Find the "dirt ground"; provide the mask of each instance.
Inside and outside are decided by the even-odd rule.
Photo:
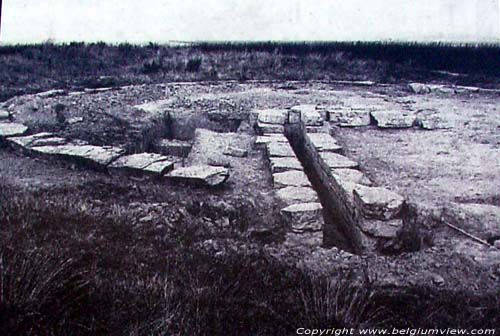
[[[145,210],[137,212],[137,221],[148,216],[146,204],[159,203],[186,206],[194,200],[216,207],[216,214],[228,219],[211,218],[223,226],[239,216],[250,218],[239,241],[221,238],[215,249],[221,251],[227,248],[265,248],[268,252],[284,261],[326,273],[333,273],[341,269],[369,269],[370,274],[384,285],[425,284],[444,288],[480,291],[497,288],[500,278],[500,251],[482,245],[437,222],[444,217],[484,239],[500,238],[500,224],[497,209],[500,205],[500,114],[497,95],[490,93],[431,94],[421,95],[412,94],[403,86],[352,86],[314,82],[248,83],[227,82],[219,83],[142,85],[95,93],[74,93],[54,97],[22,96],[7,101],[3,106],[13,113],[16,121],[24,123],[34,131],[51,131],[69,138],[85,140],[98,145],[127,145],[134,141],[133,135],[157,123],[156,115],[137,110],[132,106],[163,99],[173,117],[190,121],[177,125],[188,138],[198,127],[227,132],[205,134],[194,147],[186,161],[192,163],[208,163],[229,145],[247,149],[248,155],[242,158],[228,157],[228,162],[232,172],[226,186],[217,191],[154,181],[137,181],[95,172],[63,163],[28,157],[7,149],[0,149],[0,177],[2,182],[30,192],[44,191],[52,193],[73,190],[84,199],[103,202],[118,202],[124,205],[140,202]],[[285,248],[281,244],[279,214],[280,208],[272,189],[267,163],[260,152],[251,147],[256,135],[244,124],[253,108],[285,108],[299,104],[307,104],[403,110],[418,114],[437,113],[451,119],[452,127],[448,129],[426,130],[415,127],[406,129],[382,130],[373,125],[356,128],[334,127],[332,133],[342,143],[346,155],[360,162],[361,170],[376,184],[398,192],[436,220],[424,227],[431,235],[421,251],[393,256],[355,256],[341,250],[304,247]],[[264,243],[251,234],[251,230],[277,236]],[[492,206],[482,211],[462,205]]]

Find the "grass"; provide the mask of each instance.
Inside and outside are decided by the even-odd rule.
[[[465,85],[498,86],[500,50],[499,45],[449,45],[443,44],[338,42],[296,43],[200,43],[185,47],[172,47],[153,44],[142,46],[128,44],[110,45],[103,43],[73,43],[57,45],[49,43],[37,45],[0,46],[0,102],[18,94],[37,92],[57,88],[77,90],[79,89],[171,81],[255,80],[369,80],[388,83],[399,83],[407,81],[425,81],[436,80]],[[450,76],[445,72],[457,72],[459,76]]]
[[[157,222],[141,225],[129,206],[125,206],[111,193],[100,207],[88,202],[72,190],[32,194],[3,184],[0,190],[0,313],[0,331],[2,335],[187,335],[291,335],[298,327],[330,328],[440,326],[490,327],[500,325],[500,296],[496,293],[482,294],[441,292],[433,288],[418,287],[398,290],[377,288],[361,273],[339,274],[328,279],[281,262],[258,247],[246,248],[248,242],[236,233],[215,231],[188,210],[184,211],[182,203],[172,203],[162,211]],[[94,193],[99,198],[101,186],[96,185]],[[115,191],[124,195],[125,189]],[[161,221],[167,225],[159,229]]]

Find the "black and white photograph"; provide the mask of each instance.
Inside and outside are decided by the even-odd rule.
[[[195,336],[500,335],[500,0],[44,0],[0,0],[0,336]]]

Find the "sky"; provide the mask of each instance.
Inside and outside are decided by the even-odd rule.
[[[137,43],[179,41],[221,40],[242,41],[261,40],[299,41],[318,40],[328,41],[339,40],[391,40],[438,41],[500,42],[500,0],[141,0],[3,0],[0,43],[37,43],[49,40],[57,42],[86,41],[124,42]]]

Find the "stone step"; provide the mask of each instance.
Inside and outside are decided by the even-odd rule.
[[[409,128],[413,127],[416,123],[416,116],[412,113],[400,111],[373,111],[369,114],[379,128]]]
[[[331,135],[324,133],[312,133],[307,135],[318,152],[339,152],[343,149],[342,148]]]
[[[294,170],[280,173],[273,173],[273,184],[275,189],[284,188],[292,186],[297,187],[312,187],[312,186],[306,175],[303,171]]]
[[[320,156],[328,167],[331,169],[344,168],[356,168],[359,166],[358,163],[352,160],[345,156],[336,153],[326,152],[319,152]]]
[[[276,173],[283,172],[291,170],[298,170],[302,171],[304,169],[303,168],[300,162],[297,158],[293,157],[272,157],[269,159],[270,163],[271,171],[272,173]]]
[[[334,177],[337,181],[341,180],[342,181],[351,182],[357,184],[367,185],[368,186],[372,184],[370,180],[360,171],[355,169],[343,168],[340,168],[336,169],[332,169],[331,172]]]
[[[289,143],[275,142],[271,142],[266,145],[266,148],[267,154],[269,158],[276,157],[295,157],[295,153],[293,149]]]
[[[123,173],[136,175],[151,174],[161,176],[170,171],[174,168],[174,163],[168,160],[168,158],[162,155],[154,153],[140,153],[120,157],[109,165],[108,168],[111,172],[120,174]]]
[[[257,136],[255,143],[255,146],[267,145],[267,144],[272,142],[283,143],[288,143],[288,139],[282,134],[267,134],[269,135]]]
[[[166,177],[174,180],[186,183],[198,184],[206,186],[213,187],[218,186],[224,183],[229,177],[229,169],[222,167],[217,167],[205,165],[200,165],[198,166],[193,166],[177,168],[170,172]]]
[[[389,220],[398,217],[404,204],[404,199],[401,195],[382,187],[370,187],[357,184],[354,188],[353,192],[354,198],[354,204],[358,207],[365,218],[384,220]]]
[[[315,202],[311,202],[309,203],[304,203],[294,204],[287,207],[281,210],[281,213],[288,226],[295,232],[314,231],[322,231],[324,223],[322,207],[321,203]]]
[[[315,190],[309,187],[287,187],[285,188],[279,189],[276,193],[279,199],[288,205],[291,205],[299,203],[318,202],[318,196]]]

